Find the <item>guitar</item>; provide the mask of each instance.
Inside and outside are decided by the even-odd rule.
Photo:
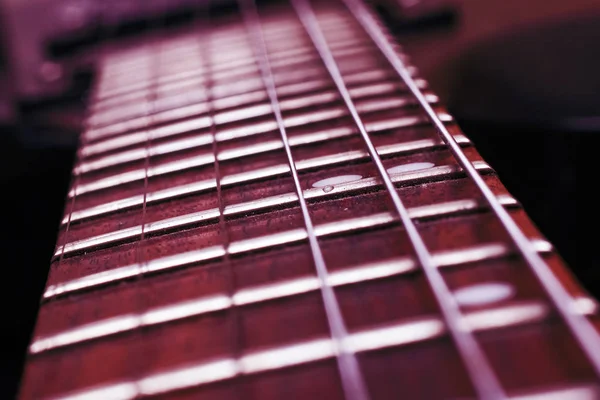
[[[441,399],[475,398],[490,399],[591,399],[599,397],[600,349],[597,303],[580,287],[558,255],[474,147],[369,6],[358,0],[319,2],[295,0],[289,4],[259,5],[243,0],[232,14],[204,18],[195,28],[104,48],[57,241],[20,390],[20,399],[254,398]]]

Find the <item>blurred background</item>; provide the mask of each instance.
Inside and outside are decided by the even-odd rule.
[[[509,190],[520,200],[536,224],[554,244],[587,290],[600,297],[600,276],[594,243],[597,209],[595,198],[596,168],[593,162],[600,132],[600,2],[596,0],[381,0],[372,2],[403,45],[417,67],[445,103],[488,162],[496,169]],[[179,28],[191,22],[198,13],[198,0],[0,0],[0,184],[4,214],[0,248],[3,258],[2,281],[2,334],[0,364],[0,398],[14,397],[54,245],[83,120],[96,57],[101,46],[147,34],[158,19],[162,29]],[[230,1],[214,1],[212,12],[225,13],[231,8]],[[576,174],[582,183],[576,192]]]

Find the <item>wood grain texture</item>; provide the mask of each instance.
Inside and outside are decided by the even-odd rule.
[[[229,251],[207,260],[190,262],[160,271],[147,271],[42,301],[33,341],[129,318],[136,320],[130,327],[30,354],[20,395],[22,399],[50,398],[113,384],[131,385],[139,391],[124,398],[155,396],[139,390],[146,378],[219,360],[239,360],[249,356],[330,337],[326,311],[318,287],[280,296],[230,304],[221,308],[174,317],[173,307],[217,297],[235,300],[240,293],[265,293],[265,287],[281,291],[283,285],[316,278],[315,266],[305,237],[235,252]],[[451,153],[441,144],[382,156],[385,168],[422,163],[451,168],[449,173],[400,181],[395,188],[409,210],[430,210],[414,220],[418,231],[432,255],[458,258],[439,267],[449,291],[498,281],[512,288],[512,297],[490,304],[461,305],[460,311],[467,317],[479,316],[480,326],[473,332],[506,392],[511,395],[593,383],[596,379],[591,365],[556,312],[545,291],[511,242],[495,214],[491,213],[474,183],[462,173]],[[317,236],[330,277],[367,265],[414,260],[413,246],[397,216],[372,224],[375,215],[388,215],[394,209],[369,157],[303,169],[299,174],[301,189],[307,191],[319,180],[342,175],[359,175],[377,183],[307,199],[308,211],[314,226],[334,230]],[[101,273],[108,273],[213,246],[273,239],[274,235],[302,231],[304,223],[298,201],[276,203],[251,211],[129,236],[121,240],[58,255],[52,261],[48,287]],[[475,392],[456,345],[443,329],[431,337],[359,351],[356,356],[372,399],[413,398],[472,398]],[[334,292],[350,336],[388,327],[406,326],[427,318],[441,320],[442,314],[425,275],[416,264],[402,272],[335,285]],[[272,175],[141,205],[61,225],[58,246],[215,208],[222,208],[296,192],[292,179],[286,170]],[[343,398],[341,382],[334,358],[330,354],[286,367],[241,372],[203,384],[190,384],[155,394],[159,397],[224,399]],[[170,137],[111,150],[108,155],[202,134],[218,134],[233,128],[254,133],[163,155],[118,164],[74,178],[74,187],[104,178],[201,155],[245,148],[278,139],[276,130],[252,131],[274,119],[270,113],[259,115],[235,103],[229,110],[249,113],[242,120],[179,133]],[[269,151],[215,163],[142,179],[79,195],[67,204],[65,213],[177,186],[287,164],[281,147]],[[337,100],[283,111],[285,122],[302,115],[304,122],[290,125],[289,137],[341,129],[349,134],[292,147],[292,154],[297,164],[311,159],[365,149],[341,101]],[[408,94],[395,77],[366,82],[366,86],[389,82],[398,84],[392,92],[376,93],[356,100],[364,122],[376,124],[396,117],[424,118],[415,105],[380,106]],[[304,34],[275,35],[285,26],[300,30],[300,24],[288,10],[261,11],[274,31],[266,36],[270,56],[282,52],[287,39],[314,52]],[[375,146],[436,139],[435,129],[425,122],[379,130],[371,134]],[[366,38],[343,10],[318,9],[331,37]],[[338,58],[343,75],[374,70],[390,73],[379,54],[372,49],[358,56]],[[542,256],[573,298],[591,302],[555,252],[548,248]],[[296,73],[308,71],[301,82],[328,77],[316,57],[308,61],[277,68],[276,86]],[[516,202],[507,206],[511,216],[527,237],[534,241],[544,238]],[[493,311],[526,304],[542,305],[543,314],[515,322]],[[221,37],[231,36],[232,53],[246,51],[245,36],[235,25],[222,27]],[[484,170],[483,179],[497,197],[510,199],[510,195],[492,169]],[[493,244],[503,252],[474,259],[465,258],[461,251],[485,248]],[[139,322],[156,310],[169,310],[170,316],[164,322]],[[464,152],[472,162],[483,161],[475,148],[465,141]],[[467,200],[472,206],[449,211],[441,206]],[[192,52],[190,57],[213,66],[222,63]],[[318,120],[319,113],[340,109],[341,115]],[[107,138],[82,141],[82,146],[112,140]],[[462,134],[458,125],[446,122],[454,135]],[[359,219],[371,222],[363,226],[348,224]],[[166,58],[166,65],[176,65],[180,60]],[[249,105],[266,104],[262,96]],[[442,105],[435,105],[437,113],[446,113]],[[114,133],[121,138],[136,132]],[[122,72],[124,81],[135,79]],[[78,162],[99,159],[93,155]],[[310,91],[296,97],[300,102]]]

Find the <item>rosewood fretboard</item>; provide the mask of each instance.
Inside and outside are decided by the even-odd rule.
[[[194,29],[104,49],[57,244],[21,388],[20,398],[129,399],[150,397],[220,399],[346,398],[350,399],[445,398],[596,399],[600,361],[596,302],[580,289],[555,252],[464,135],[402,51],[368,9],[360,2],[312,4],[299,0],[289,5],[257,7],[246,1],[232,15],[203,18]]]

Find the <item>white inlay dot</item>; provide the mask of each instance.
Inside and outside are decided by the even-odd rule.
[[[476,306],[499,302],[515,295],[515,288],[509,284],[497,282],[499,283],[490,283],[478,284],[462,288],[454,292],[455,300],[462,306]]]
[[[323,188],[335,186],[335,185],[347,183],[359,180],[363,177],[360,175],[341,175],[334,177],[323,179],[313,183],[312,186],[315,188]]]
[[[408,164],[400,165],[387,169],[388,174],[397,174],[415,171],[426,169],[434,167],[435,164],[430,162],[417,162]]]

